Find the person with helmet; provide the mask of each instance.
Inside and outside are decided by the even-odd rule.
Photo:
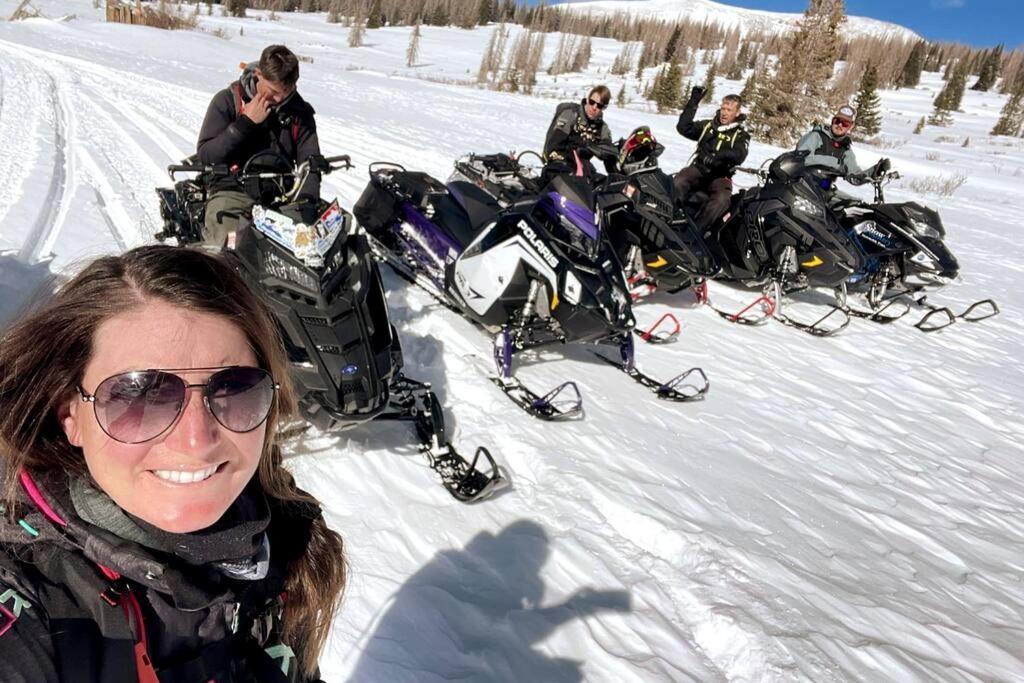
[[[855,126],[856,112],[851,105],[843,105],[837,109],[829,126],[817,124],[807,133],[801,137],[796,146],[796,150],[809,152],[804,162],[808,165],[821,165],[835,168],[845,180],[855,185],[863,184],[870,178],[886,172],[892,167],[888,158],[883,158],[866,170],[860,166],[852,149],[852,140],[850,135]]]
[[[610,105],[611,91],[605,85],[598,85],[591,89],[586,98],[579,102],[567,102],[559,104],[547,132],[544,145],[545,178],[561,173],[571,173],[591,177],[597,174],[590,159],[597,155],[604,163],[608,173],[615,171],[616,153],[609,128],[603,119],[603,111]]]
[[[732,190],[732,177],[736,169],[747,157],[750,135],[744,128],[745,114],[740,113],[742,101],[739,95],[730,94],[724,97],[718,111],[712,119],[694,120],[698,106],[705,93],[705,88],[697,86],[692,89],[690,98],[680,115],[676,129],[682,136],[698,142],[689,166],[680,170],[674,177],[674,186],[677,202],[682,203],[695,190],[704,189],[710,197],[696,217],[695,222],[700,229],[706,230],[724,215],[729,206]]]

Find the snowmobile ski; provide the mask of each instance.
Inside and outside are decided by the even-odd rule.
[[[643,386],[653,391],[658,398],[675,402],[688,402],[702,400],[709,391],[710,385],[708,378],[701,368],[695,367],[685,371],[664,382],[659,381],[645,374],[637,369],[634,360],[633,337],[627,337],[620,345],[620,360],[615,360],[595,351],[591,351],[596,357],[620,370]]]
[[[492,382],[496,385],[517,405],[532,416],[548,421],[556,421],[572,419],[582,415],[582,397],[575,382],[571,381],[564,382],[542,396],[537,394],[514,377],[504,379],[500,377],[492,377]]]
[[[665,313],[652,325],[645,330],[634,330],[635,334],[647,343],[656,344],[668,344],[676,341],[681,331],[681,324],[677,317],[671,313]]]
[[[443,412],[435,394],[431,391],[429,385],[409,378],[399,374],[392,383],[389,410],[377,418],[413,422],[420,441],[420,450],[426,454],[430,467],[440,476],[443,486],[453,497],[462,502],[475,502],[485,499],[507,486],[507,480],[501,469],[486,448],[478,446],[472,461],[467,461],[446,438]]]

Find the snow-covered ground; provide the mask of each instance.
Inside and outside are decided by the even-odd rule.
[[[353,578],[321,668],[328,681],[882,681],[1024,681],[1024,425],[1020,352],[1024,141],[987,137],[1005,98],[969,91],[952,127],[911,134],[942,81],[927,73],[920,88],[882,94],[887,148],[859,146],[862,163],[887,154],[907,178],[889,193],[894,200],[915,198],[940,208],[964,277],[932,298],[960,309],[975,299],[995,295],[1003,312],[992,320],[925,336],[903,321],[886,327],[856,320],[841,336],[822,340],[776,324],[755,328],[732,326],[685,295],[661,295],[635,309],[641,325],[673,311],[685,324],[678,344],[640,349],[640,366],[659,377],[699,364],[711,377],[712,391],[702,404],[666,405],[581,349],[547,351],[520,371],[538,389],[575,378],[585,396],[586,418],[565,424],[540,423],[515,408],[485,379],[491,345],[480,331],[388,273],[390,311],[402,335],[409,375],[434,383],[462,450],[487,445],[511,473],[512,489],[477,506],[459,505],[442,490],[402,427],[380,424],[294,443],[289,464],[302,484],[324,501],[329,522],[346,537]],[[417,68],[404,67],[409,28],[370,30],[365,48],[347,48],[347,30],[316,15],[282,15],[279,22],[201,17],[203,31],[179,32],[106,24],[88,0],[35,0],[48,18],[0,24],[0,250],[0,314],[8,317],[52,266],[57,272],[86,256],[145,243],[160,228],[154,186],[168,184],[164,166],[190,154],[209,98],[267,43],[283,42],[305,57],[299,89],[316,108],[324,152],[351,154],[358,169],[326,179],[325,190],[351,206],[365,184],[367,163],[384,158],[446,178],[453,159],[464,153],[540,147],[556,99],[581,97],[590,83],[606,81],[616,93],[622,81],[606,73],[621,45],[597,39],[589,73],[543,78],[535,97],[472,88],[481,51],[493,30],[425,29]],[[674,117],[652,114],[628,78],[634,102],[605,114],[615,135],[647,123],[668,147],[662,163],[672,169],[684,164],[693,147],[674,133]],[[913,194],[910,180],[960,173],[968,180],[952,197]],[[711,293],[723,307],[749,300],[751,293],[713,284]],[[755,143],[748,164],[755,165],[781,151]],[[719,95],[742,84],[719,81]],[[0,17],[17,3],[0,0]]]

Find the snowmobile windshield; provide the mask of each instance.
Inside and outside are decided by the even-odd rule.
[[[600,243],[600,230],[593,208],[593,191],[585,179],[569,176],[556,176],[548,186],[537,205],[534,214],[547,226],[550,237],[564,248],[567,252],[575,254],[590,262],[596,259]]]

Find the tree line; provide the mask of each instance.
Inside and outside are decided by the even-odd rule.
[[[988,91],[994,88],[1009,97],[993,135],[1020,135],[1024,113],[1024,49],[1007,50],[1001,45],[986,50],[961,44],[912,40],[896,35],[846,37],[841,30],[846,19],[845,0],[811,0],[795,28],[787,33],[730,29],[712,22],[653,19],[622,12],[598,15],[541,4],[530,6],[516,0],[223,0],[225,11],[243,17],[247,8],[281,12],[326,12],[328,21],[350,25],[349,45],[359,47],[365,29],[406,25],[454,26],[468,28],[497,24],[481,56],[476,82],[499,90],[531,92],[540,72],[555,75],[588,69],[593,38],[610,38],[624,43],[610,70],[610,75],[636,78],[637,90],[661,111],[677,110],[692,83],[698,60],[707,65],[702,83],[713,94],[715,77],[745,81],[741,94],[750,111],[749,126],[758,139],[789,146],[814,120],[843,103],[853,103],[858,109],[858,134],[874,136],[882,126],[877,90],[918,87],[922,72],[942,72],[945,85],[934,100],[932,113],[918,124],[917,133],[926,125],[948,125],[961,106],[964,90]],[[546,66],[542,61],[547,34],[560,33],[554,57]],[[410,37],[407,64],[414,64],[419,38],[418,28]],[[615,98],[620,105],[627,101],[626,83],[624,79]],[[512,37],[511,25],[522,27]]]

